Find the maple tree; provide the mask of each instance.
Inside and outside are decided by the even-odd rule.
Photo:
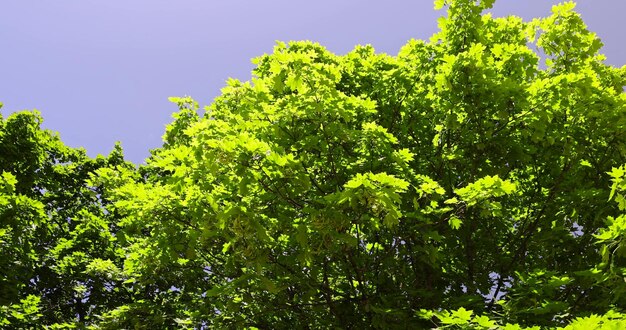
[[[377,54],[371,46],[359,46],[341,57],[312,42],[278,43],[273,53],[257,58],[251,82],[231,80],[211,106],[202,111],[192,98],[170,98],[179,108],[163,137],[164,142],[140,168],[124,161],[119,145],[108,157],[87,158],[82,150],[67,148],[53,133],[39,129],[40,118],[34,113],[16,113],[0,122],[0,207],[1,295],[0,324],[25,326],[44,323],[52,328],[87,326],[94,328],[304,328],[363,327],[386,328],[488,328],[558,327],[586,329],[625,326],[626,188],[626,69],[605,65],[599,38],[587,30],[571,1],[555,6],[551,16],[526,22],[516,17],[494,18],[484,13],[494,1],[435,1],[436,8],[447,7],[448,15],[439,21],[441,30],[428,41],[410,40],[396,56]]]

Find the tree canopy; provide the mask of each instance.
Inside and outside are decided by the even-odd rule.
[[[428,41],[411,40],[394,56],[376,53],[372,46],[358,46],[346,55],[337,55],[310,41],[278,43],[272,53],[256,58],[251,81],[229,80],[220,97],[202,111],[190,97],[170,98],[179,108],[164,134],[162,147],[152,151],[145,164],[138,167],[124,160],[120,144],[107,157],[88,158],[84,150],[66,147],[55,133],[42,129],[38,112],[18,112],[0,120],[0,325],[12,328],[47,327],[51,329],[250,328],[425,328],[520,329],[524,328],[619,329],[626,327],[626,152],[626,69],[605,65],[599,38],[586,27],[571,1],[556,5],[550,16],[526,22],[514,16],[495,18],[483,13],[493,5],[494,0],[436,0],[435,9],[447,8],[447,15],[439,20],[440,31]]]

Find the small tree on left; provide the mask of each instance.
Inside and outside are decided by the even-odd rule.
[[[120,171],[134,172],[134,165],[124,161],[121,147],[117,144],[108,157],[89,158],[83,149],[71,148],[63,144],[57,133],[41,128],[42,118],[37,111],[24,111],[11,114],[5,119],[0,114],[0,256],[0,313],[0,327],[23,328],[44,324],[52,325],[61,328],[76,322],[87,323],[114,301],[119,303],[130,299],[128,291],[123,289],[120,269],[122,260],[116,249],[119,243],[114,215],[106,211],[108,201],[102,188],[89,182],[90,175],[96,170],[105,167]]]

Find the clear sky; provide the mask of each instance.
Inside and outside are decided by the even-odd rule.
[[[219,92],[228,76],[248,81],[252,67],[249,59],[271,51],[276,40],[315,40],[337,54],[346,53],[357,44],[372,44],[378,51],[394,55],[410,38],[427,39],[437,30],[436,18],[445,13],[433,11],[433,0],[323,0],[309,1],[287,0],[222,0],[65,0],[45,1],[23,0],[1,0],[0,5],[0,101],[4,103],[3,114],[25,109],[37,109],[44,115],[44,127],[60,132],[63,141],[73,147],[85,146],[89,155],[108,154],[116,141],[121,141],[128,159],[141,164],[151,149],[161,146],[161,136],[176,107],[167,101],[168,96],[191,95],[203,105],[208,105]],[[607,62],[616,66],[626,65],[626,0],[579,0],[577,8],[592,31],[596,32],[606,45],[601,52],[607,55]],[[527,19],[549,15],[551,6],[560,1],[548,0],[498,0],[492,12],[497,16],[513,14]]]

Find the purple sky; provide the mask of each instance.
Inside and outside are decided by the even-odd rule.
[[[44,127],[60,132],[63,141],[73,147],[84,146],[91,156],[108,153],[116,141],[121,141],[128,159],[141,164],[151,149],[161,146],[161,136],[176,107],[167,101],[168,96],[191,95],[203,105],[208,105],[219,92],[228,76],[248,81],[252,67],[249,59],[271,51],[275,40],[315,40],[337,54],[346,53],[357,44],[372,44],[378,51],[394,55],[411,38],[426,39],[437,30],[436,20],[444,11],[434,12],[432,0],[389,0],[385,1],[339,0],[296,1],[292,0],[253,1],[165,0],[71,0],[37,1],[0,1],[0,101],[4,103],[3,114],[25,109],[38,109],[44,115]],[[605,45],[603,51],[612,65],[620,66],[626,64],[626,45],[624,41],[626,0],[579,0],[577,9],[590,28],[600,36]],[[549,15],[551,6],[560,1],[546,0],[497,0],[493,12],[497,16],[513,14],[526,18]]]

